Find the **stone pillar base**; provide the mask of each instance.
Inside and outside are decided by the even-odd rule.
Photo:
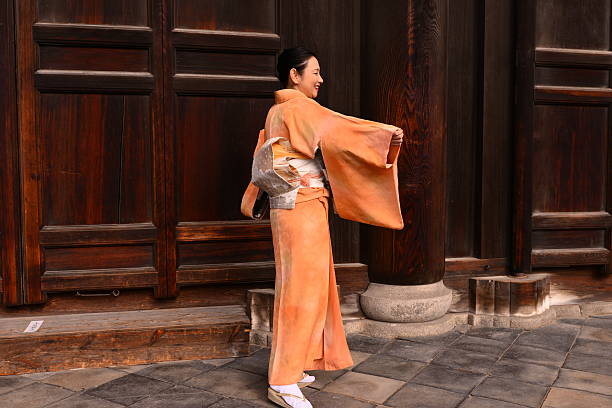
[[[370,283],[367,289],[360,297],[360,301],[363,312],[369,319],[382,322],[403,323],[418,323],[432,321],[442,318],[450,307],[452,299],[452,291],[444,286],[444,282],[440,281],[432,284],[420,285],[393,285]]]
[[[431,321],[416,323],[397,323],[385,322],[369,319],[362,319],[358,321],[350,322],[345,323],[345,330],[347,334],[354,333],[375,337],[394,339],[395,338],[408,338],[441,335],[451,331],[458,325],[465,323],[465,316],[457,314],[447,314],[439,318]]]

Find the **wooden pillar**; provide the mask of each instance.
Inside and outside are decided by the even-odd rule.
[[[362,116],[371,119],[402,127],[406,131],[399,162],[399,185],[401,205],[406,227],[399,232],[364,226],[362,254],[368,266],[371,282],[392,285],[426,285],[441,281],[444,274],[445,207],[446,69],[447,0],[404,0],[389,2],[365,1],[362,16],[363,33],[362,44]]]
[[[532,155],[533,148],[534,76],[535,26],[535,0],[524,0],[517,3],[517,10],[516,85],[516,94],[517,102],[516,106],[514,168],[513,245],[511,275],[525,274],[531,272],[532,232],[532,190]]]
[[[6,1],[0,8],[0,87],[3,91],[0,95],[0,148],[0,201],[0,287],[2,294],[2,303],[9,305],[23,304],[22,294],[22,284],[20,250],[19,175],[18,143],[15,78],[15,46],[13,1]]]

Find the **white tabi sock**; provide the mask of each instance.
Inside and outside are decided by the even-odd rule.
[[[295,395],[300,397],[304,397],[300,389],[297,384],[293,384],[289,385],[269,385],[272,389],[278,392],[283,393]],[[288,404],[294,408],[313,408],[309,401],[304,401],[296,398],[285,396],[281,396]]]

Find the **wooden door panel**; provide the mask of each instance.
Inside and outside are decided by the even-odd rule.
[[[174,20],[176,28],[183,28],[203,30],[248,32],[267,33],[277,33],[276,24],[277,6],[278,0],[174,0]]]
[[[239,207],[244,188],[250,180],[253,144],[264,120],[271,103],[269,98],[233,97],[226,96],[176,96],[176,118],[174,134],[176,138],[176,183],[177,223],[194,222],[244,220]]]
[[[610,0],[582,0],[578,2],[571,0],[538,0],[536,8],[535,42],[538,47],[579,49],[610,50]]]
[[[39,22],[86,24],[123,25],[144,26],[148,26],[148,14],[150,10],[148,0],[37,0]]]
[[[67,94],[43,93],[40,97],[40,116],[45,126],[41,152],[44,175],[43,201],[44,205],[43,225],[59,225],[124,224],[134,222],[152,222],[151,150],[150,110],[149,95]]]
[[[162,112],[161,4],[157,0],[131,2],[108,0],[71,2],[29,0],[18,3],[18,70],[20,77],[20,126],[23,210],[25,270],[28,303],[44,302],[45,291],[140,287],[154,287],[158,296],[165,296],[166,290],[163,169],[164,170]]]
[[[521,238],[533,235],[522,242],[531,242],[531,259],[525,259],[522,270],[530,270],[528,261],[535,267],[583,265],[601,265],[608,271],[611,259],[612,193],[612,153],[610,149],[612,138],[610,71],[612,67],[612,55],[610,39],[612,0],[591,0],[582,2],[542,0],[531,0],[521,4],[520,26],[531,27],[522,33],[518,54],[524,56],[519,73],[519,109],[527,121],[519,130],[518,138],[525,141],[518,155],[531,164],[525,179],[531,186],[525,207],[531,211],[531,220],[517,229]]]
[[[273,279],[273,255],[269,222],[246,221],[239,211],[243,190],[248,185],[253,152],[259,130],[263,127],[267,111],[273,103],[273,92],[279,85],[275,72],[276,54],[280,47],[280,38],[276,30],[277,1],[217,1],[166,0],[166,8],[170,13],[166,30],[167,67],[166,78],[166,106],[168,110],[165,134],[172,135],[167,144],[167,192],[169,233],[168,242],[168,271],[177,271],[176,285],[251,280],[260,278]],[[169,281],[169,291],[173,292],[173,284]]]
[[[533,211],[540,212],[574,212],[601,211],[605,209],[605,186],[607,167],[606,142],[609,128],[607,107],[536,105],[534,117],[534,143],[533,147],[534,179]]]

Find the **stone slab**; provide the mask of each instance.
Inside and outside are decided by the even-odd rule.
[[[41,408],[50,404],[69,397],[74,394],[73,392],[56,386],[38,383],[36,382],[8,393],[2,395],[0,400],[8,408]]]
[[[559,368],[551,366],[547,366],[527,363],[519,361],[507,359],[502,359],[495,363],[491,372],[493,376],[512,379],[523,382],[542,385],[549,386],[556,380],[558,374]]]
[[[485,378],[485,374],[479,374],[462,371],[432,364],[426,367],[417,374],[410,382],[418,384],[430,386],[464,394],[468,393],[475,387]]]
[[[450,349],[451,350],[446,350],[437,356],[433,361],[433,363],[446,366],[453,368],[484,374],[489,373],[497,360],[497,357],[490,355],[467,351]]]
[[[133,374],[129,374],[86,391],[86,393],[95,397],[119,403],[124,403],[125,398],[134,402],[154,393],[158,393],[172,387],[173,384],[162,381]]]
[[[493,377],[489,377],[473,390],[472,395],[490,398],[535,408],[540,406],[546,395],[547,387],[532,384],[522,383],[512,379]]]
[[[506,343],[511,343],[515,341],[518,336],[522,333],[523,329],[516,329],[492,327],[482,327],[480,328],[470,327],[466,334],[472,337],[479,337],[498,341]]]
[[[583,339],[577,339],[572,349],[572,353],[573,352],[584,354],[600,356],[605,358],[612,359],[612,344],[609,342],[605,342],[595,341]]]
[[[384,378],[366,374],[354,372],[347,372],[330,384],[326,386],[323,390],[327,392],[331,392],[345,395],[365,401],[376,403],[384,403],[389,397],[400,389],[406,383],[404,382],[388,378]]]
[[[608,359],[605,359],[598,356],[581,354],[579,353],[570,352],[567,357],[563,367],[566,368],[612,376],[612,365]]]
[[[612,376],[579,371],[561,368],[558,379],[555,381],[554,386],[564,388],[569,388],[612,396]]]
[[[96,368],[92,369],[79,369],[60,372],[39,381],[63,387],[73,391],[79,391],[95,387],[121,377],[128,375],[128,373],[107,368]]]
[[[349,348],[352,351],[357,351],[374,354],[380,352],[390,341],[390,340],[382,338],[368,336],[361,334],[350,334],[346,336],[346,337]]]
[[[528,346],[518,345],[513,345],[504,353],[503,357],[505,358],[522,361],[530,363],[546,365],[560,367],[564,362],[566,354],[561,352]]]
[[[590,393],[582,391],[560,388],[554,387],[550,389],[547,397],[544,402],[541,408],[608,408],[612,406],[612,398],[603,395]]]
[[[480,397],[471,396],[461,404],[459,408],[523,408],[524,406],[502,401],[496,400]]]
[[[314,407],[331,407],[354,408],[372,408],[376,405],[367,402],[356,400],[345,395],[322,391],[307,395],[307,398]]]
[[[125,406],[123,404],[119,404],[101,399],[85,394],[76,394],[65,399],[61,400],[44,408],[122,408]]]
[[[465,335],[453,343],[450,347],[453,348],[471,351],[484,354],[489,354],[499,356],[510,346],[507,343],[485,338],[468,336],[470,335]]]
[[[415,361],[399,359],[398,358],[386,355],[379,354],[371,357],[354,368],[353,371],[368,374],[395,379],[402,381],[407,381],[411,379],[422,369],[427,365],[424,363]]]
[[[381,353],[402,359],[426,362],[430,362],[441,350],[441,346],[430,345],[411,341],[401,340],[395,340],[384,347]]]
[[[411,383],[407,384],[388,400],[385,402],[385,406],[401,408],[454,408],[458,406],[464,398],[463,394],[453,392],[437,388]]]

